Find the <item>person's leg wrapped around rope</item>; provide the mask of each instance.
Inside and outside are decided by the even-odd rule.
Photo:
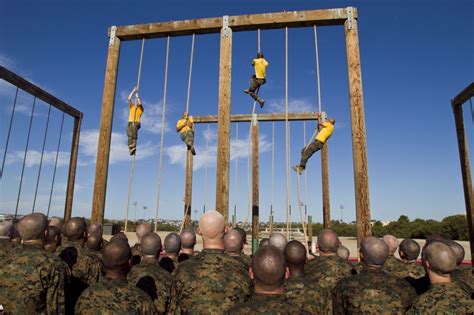
[[[318,140],[314,140],[309,146],[302,149],[301,154],[301,160],[299,165],[303,170],[306,168],[306,164],[309,159],[316,152],[320,150],[321,150],[324,145],[325,144],[321,142]]]
[[[194,144],[194,131],[192,130],[187,130],[189,131],[182,132],[180,135],[180,136],[182,140],[186,145],[189,151],[190,149],[194,156],[195,155]]]
[[[248,90],[246,92],[256,101],[262,106],[263,106],[264,102],[264,100],[262,99],[255,93],[258,88],[262,85],[265,84],[266,80],[264,79],[257,79],[254,74],[250,81],[250,86]]]
[[[140,123],[128,122],[127,128],[128,144],[130,155],[134,154],[136,150],[137,138],[138,134],[138,130],[140,127]]]

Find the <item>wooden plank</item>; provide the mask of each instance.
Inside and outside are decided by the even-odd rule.
[[[368,176],[367,148],[366,141],[365,119],[362,86],[361,70],[359,46],[357,20],[352,20],[352,29],[348,27],[348,21],[345,22],[345,33],[348,73],[350,105],[353,155],[354,175],[357,230],[358,246],[360,242],[364,237],[371,235],[370,210]]]
[[[219,77],[219,90],[218,97],[219,101],[218,112],[218,128],[217,151],[216,184],[216,210],[224,215],[226,224],[228,221],[229,199],[230,154],[230,123],[231,101],[232,43],[232,30],[229,28],[226,29],[222,28],[220,38],[220,54]]]
[[[259,138],[259,128],[258,123],[253,123],[251,128],[252,150],[252,252],[254,255],[258,248],[259,242]]]
[[[277,29],[287,27],[291,28],[302,27],[337,25],[342,25],[347,18],[347,12],[348,8],[336,8],[332,9],[298,11],[294,11],[234,16],[229,16],[229,26],[234,32],[245,31],[250,31],[259,29]],[[141,39],[142,38],[157,38],[169,36],[184,36],[194,34],[204,34],[219,33],[223,23],[223,17],[215,17],[211,18],[207,18],[177,21],[121,26],[117,26],[116,35],[124,41]],[[354,15],[357,16],[357,10],[353,7]]]
[[[82,112],[81,112],[75,108],[42,89],[36,85],[23,78],[2,66],[0,66],[0,77],[6,81],[16,86],[39,99],[65,113],[75,118],[82,119]]]
[[[288,113],[288,121],[301,121],[318,120],[318,112],[295,112],[293,113]],[[257,117],[258,122],[266,122],[281,121],[285,121],[285,113],[266,113],[262,114],[258,114]],[[193,116],[194,123],[217,123],[218,119],[217,115],[207,115],[203,116]],[[235,114],[230,116],[230,122],[251,122],[253,119],[252,114]]]
[[[329,181],[328,158],[328,143],[326,142],[321,151],[321,168],[322,190],[323,212],[323,224],[324,228],[330,228],[330,198]]]
[[[466,140],[464,124],[462,107],[460,106],[453,100],[452,105],[455,120],[458,145],[459,152],[464,194],[469,237],[471,254],[471,261],[474,265],[474,225],[473,227],[474,219],[474,196],[472,182],[470,163],[468,152],[468,148]]]
[[[184,219],[183,228],[186,229],[190,227],[191,222],[192,200],[192,188],[193,166],[193,156],[190,150],[187,150],[186,170],[185,189],[185,196],[184,201],[185,199],[184,210]]]
[[[110,151],[113,117],[117,77],[120,51],[120,39],[116,38],[110,46],[109,44],[103,97],[97,155],[94,188],[92,204],[91,222],[103,223],[106,196],[108,171]]]
[[[468,86],[455,97],[453,98],[451,102],[452,106],[460,106],[463,104],[472,97],[474,97],[474,82],[471,82]]]
[[[71,218],[75,183],[75,179],[77,166],[78,153],[79,145],[80,134],[82,119],[78,118],[75,118],[74,121],[73,137],[72,139],[70,157],[67,186],[66,195],[65,207],[64,214],[64,221],[66,222]]]

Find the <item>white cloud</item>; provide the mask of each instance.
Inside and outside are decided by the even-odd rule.
[[[41,156],[41,151],[33,150],[28,150],[26,158],[25,167],[32,167],[40,164]],[[24,156],[24,151],[15,151],[11,153],[7,153],[6,162],[5,160],[6,165],[17,163],[22,163]],[[43,166],[48,164],[52,165],[55,163],[56,155],[56,151],[45,151],[43,157]],[[69,164],[69,152],[60,151],[58,154],[58,159],[57,166],[59,167],[64,166]]]
[[[288,106],[288,112],[306,112],[317,111],[317,107],[316,103],[313,103],[306,98],[297,98],[293,99],[289,99]],[[271,99],[267,101],[269,105],[273,112],[285,112],[285,99],[283,98],[281,99]]]

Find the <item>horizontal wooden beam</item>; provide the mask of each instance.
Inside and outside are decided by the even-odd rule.
[[[347,9],[352,9],[353,17],[357,18],[357,10],[354,8],[337,8],[331,9],[300,11],[293,11],[272,13],[231,16],[228,17],[228,25],[233,32],[244,31],[248,31],[260,29],[272,29],[304,27],[336,25],[343,25],[348,16]],[[207,18],[157,23],[142,24],[123,26],[118,26],[115,33],[122,41],[135,40],[143,38],[157,38],[169,36],[182,36],[194,34],[204,34],[219,33],[223,25],[223,17],[216,17],[212,18]]]
[[[12,84],[43,101],[48,104],[73,117],[80,119],[82,119],[83,113],[47,92],[34,84],[14,73],[2,66],[0,66],[0,78]]]
[[[299,113],[288,113],[288,121],[297,121],[318,120],[318,112],[301,112]],[[286,118],[285,113],[267,113],[265,114],[257,114],[257,121],[261,122],[285,121]],[[194,123],[217,123],[217,115],[207,115],[205,116],[193,116]],[[249,122],[253,121],[252,114],[236,114],[231,115],[230,122]]]
[[[452,102],[452,106],[460,106],[463,104],[472,97],[474,96],[474,82],[471,82],[467,87],[456,96],[452,99],[451,104]]]

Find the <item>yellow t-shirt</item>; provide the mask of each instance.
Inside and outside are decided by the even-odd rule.
[[[329,122],[326,122],[322,123],[323,127],[319,132],[316,137],[316,140],[320,141],[321,143],[325,143],[325,142],[332,134],[334,129],[334,125]]]
[[[142,105],[134,106],[136,105],[130,104],[129,105],[129,122],[137,122],[139,123],[144,110]]]
[[[268,65],[268,62],[263,58],[256,58],[258,59],[253,59],[252,64],[254,66],[256,78],[261,79],[265,79],[266,75],[266,69]]]
[[[188,120],[191,124],[191,127],[187,126],[186,125],[186,119],[180,119],[177,123],[177,128],[182,128],[179,132],[181,133],[186,132],[190,130],[194,130],[194,124],[193,117],[189,115]]]

